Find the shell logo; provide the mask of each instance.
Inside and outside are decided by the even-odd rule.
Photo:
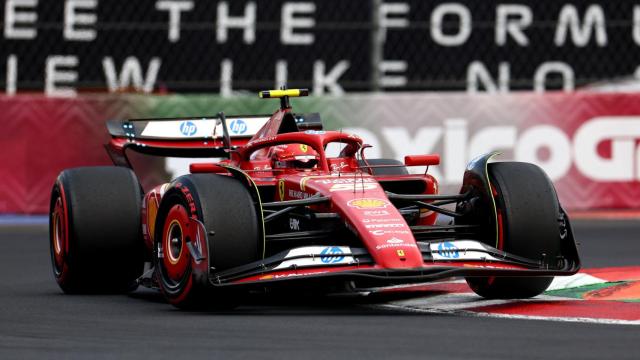
[[[352,200],[347,203],[348,206],[360,209],[377,209],[386,208],[390,203],[385,200],[374,198],[363,198],[361,199],[356,199]]]

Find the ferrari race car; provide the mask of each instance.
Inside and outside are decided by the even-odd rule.
[[[551,181],[537,165],[517,162],[489,162],[495,153],[479,156],[468,164],[458,194],[439,194],[437,180],[427,172],[409,173],[407,167],[439,165],[439,155],[408,155],[403,162],[390,159],[366,159],[367,146],[358,135],[323,130],[319,114],[294,114],[289,98],[308,94],[307,90],[288,90],[261,91],[261,98],[279,98],[281,107],[270,116],[217,116],[201,118],[124,120],[107,122],[112,139],[105,147],[116,166],[76,168],[62,171],[53,187],[50,206],[50,240],[53,269],[56,281],[65,293],[108,292],[128,292],[140,285],[159,289],[170,303],[180,308],[231,307],[249,293],[274,289],[313,289],[325,292],[354,292],[433,281],[453,277],[464,277],[474,292],[486,298],[529,298],[544,292],[555,276],[570,275],[579,271],[580,262],[568,217],[560,204]],[[160,156],[222,158],[219,162],[190,164],[190,173],[143,193],[125,150]],[[332,154],[327,149],[333,145],[337,150]]]

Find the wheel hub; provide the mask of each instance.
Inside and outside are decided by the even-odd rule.
[[[180,257],[182,252],[183,238],[183,234],[182,229],[178,221],[174,220],[170,225],[168,233],[169,241],[168,252],[169,258],[172,264],[176,264]]]
[[[184,206],[177,204],[170,208],[163,228],[162,237],[162,250],[163,255],[162,264],[166,275],[168,279],[173,282],[179,282],[189,270],[190,263],[191,259],[185,245],[190,237],[189,217],[187,211]]]
[[[56,273],[60,273],[64,265],[64,254],[66,246],[66,234],[64,218],[64,210],[61,198],[57,198],[55,206],[52,215],[51,224],[52,222],[52,240],[53,250],[54,268]]]

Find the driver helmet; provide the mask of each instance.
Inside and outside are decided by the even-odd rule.
[[[272,168],[294,168],[311,169],[317,166],[319,162],[319,155],[312,147],[305,144],[294,143],[292,144],[278,145],[271,148],[269,152],[269,156],[272,162]]]

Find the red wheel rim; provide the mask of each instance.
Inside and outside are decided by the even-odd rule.
[[[65,209],[62,193],[56,200],[52,214],[51,220],[52,226],[52,248],[54,264],[54,268],[57,276],[61,276],[64,268],[66,254],[68,250],[68,238],[67,215]]]
[[[189,268],[190,260],[190,255],[186,244],[190,237],[189,218],[186,209],[181,205],[174,205],[169,211],[163,228],[162,249],[163,258],[162,261],[167,275],[170,280],[174,282],[180,282]]]

